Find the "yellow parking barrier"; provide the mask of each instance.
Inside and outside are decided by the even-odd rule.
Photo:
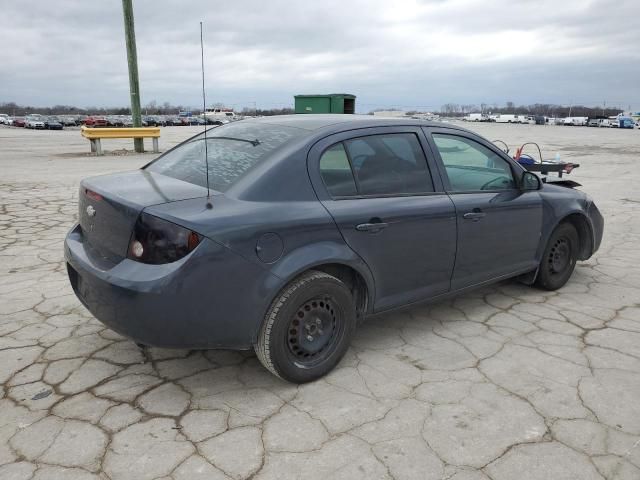
[[[130,138],[152,138],[153,144],[153,152],[159,153],[158,142],[160,135],[160,127],[122,128],[94,128],[83,126],[81,129],[81,135],[89,140],[91,144],[91,151],[99,155],[103,155],[101,144],[101,139]]]

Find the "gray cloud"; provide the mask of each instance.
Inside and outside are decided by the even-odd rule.
[[[640,108],[640,32],[637,26],[640,4],[637,0],[506,0],[370,1],[330,0],[319,2],[274,0],[268,1],[171,1],[134,0],[136,31],[143,104],[152,100],[199,106],[199,21],[204,21],[208,99],[241,107],[255,102],[262,107],[291,105],[295,93],[344,91],[357,94],[361,110],[388,105],[434,107],[449,102],[466,103],[543,102],[596,104],[602,101]],[[4,28],[0,29],[0,100],[26,104],[125,105],[129,102],[121,1],[74,1],[0,0]]]

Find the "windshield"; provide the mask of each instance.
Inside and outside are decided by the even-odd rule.
[[[253,167],[286,142],[306,132],[302,129],[262,123],[239,122],[212,129],[207,132],[206,150],[209,167],[209,180],[211,189],[224,192]],[[145,168],[150,171],[168,176],[194,184],[206,187],[205,152],[204,132],[170,151]]]

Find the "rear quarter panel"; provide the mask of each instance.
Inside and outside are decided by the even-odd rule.
[[[235,302],[241,305],[251,300],[250,311],[255,313],[251,315],[249,334],[252,342],[257,338],[257,333],[268,308],[280,290],[292,279],[301,273],[320,264],[337,263],[352,267],[361,274],[367,284],[369,292],[373,292],[373,277],[364,262],[346,245],[333,220],[317,200],[284,202],[248,201],[217,195],[211,199],[213,206],[210,210],[205,207],[205,199],[188,200],[150,207],[144,210],[149,213],[187,227],[206,236],[244,258],[263,272],[259,275],[253,273],[235,293]],[[210,265],[212,272],[216,270],[216,265]],[[245,272],[237,272],[238,277]]]

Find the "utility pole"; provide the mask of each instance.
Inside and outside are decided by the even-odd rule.
[[[122,0],[127,54],[129,78],[132,120],[134,127],[142,127],[141,117],[140,95],[137,60],[137,51],[136,46],[132,0]],[[143,141],[142,137],[134,140],[134,148],[136,152],[140,153],[144,152]]]

